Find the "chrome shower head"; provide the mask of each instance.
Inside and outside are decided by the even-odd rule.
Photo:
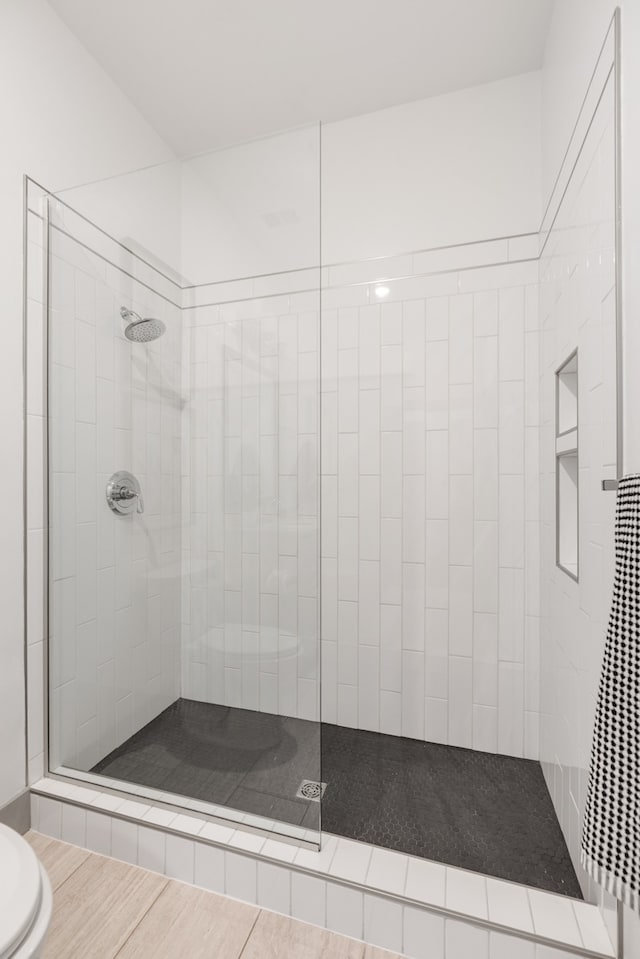
[[[162,336],[166,330],[164,322],[156,318],[144,318],[135,312],[124,307],[121,307],[120,314],[126,325],[124,332],[125,336],[132,342],[150,342],[155,340]]]

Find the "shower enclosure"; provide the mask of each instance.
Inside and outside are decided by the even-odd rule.
[[[465,237],[450,246],[343,262],[320,245],[320,131],[316,126],[55,194],[28,183],[29,274],[45,276],[44,295],[33,289],[30,304],[44,303],[45,358],[31,345],[36,384],[46,381],[45,514],[28,517],[30,533],[46,528],[48,724],[43,768],[54,776],[83,781],[214,819],[235,821],[317,846],[325,833],[576,897],[593,895],[579,867],[579,814],[586,786],[590,723],[612,564],[613,501],[600,488],[622,469],[615,447],[617,304],[614,90],[611,72],[593,91],[593,122],[579,128],[565,187],[551,202],[541,231],[504,237]],[[338,236],[345,190],[329,177],[323,211]]]

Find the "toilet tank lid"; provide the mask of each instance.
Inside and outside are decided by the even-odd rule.
[[[42,883],[39,862],[33,850],[26,840],[12,829],[0,824],[0,959],[10,956],[19,943],[27,934],[34,921],[40,906],[42,891]]]

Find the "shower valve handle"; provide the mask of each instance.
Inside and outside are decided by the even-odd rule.
[[[112,498],[116,501],[126,501],[134,499],[137,499],[137,512],[141,514],[144,512],[144,503],[140,492],[125,486],[121,486],[112,490]]]
[[[138,495],[135,491],[125,486],[120,486],[113,489],[112,493],[112,497],[116,500],[128,500],[137,497]]]
[[[120,471],[112,476],[106,487],[106,497],[109,507],[115,512],[121,514],[130,514],[133,510],[135,501],[135,511],[141,515],[144,511],[144,503],[139,482],[134,475],[126,471]]]

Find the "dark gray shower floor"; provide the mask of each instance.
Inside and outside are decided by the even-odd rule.
[[[179,699],[95,766],[92,772],[161,790],[314,829],[319,828],[319,803],[295,798],[298,787],[302,779],[315,780],[319,778],[320,752],[320,728],[318,724],[279,716],[183,699]]]
[[[327,788],[322,805],[322,830],[581,899],[579,886],[538,762],[322,724],[322,776],[319,769],[319,725],[310,722],[180,699],[93,768],[92,772],[311,828],[319,827],[319,804],[295,797],[302,779],[325,781]]]

